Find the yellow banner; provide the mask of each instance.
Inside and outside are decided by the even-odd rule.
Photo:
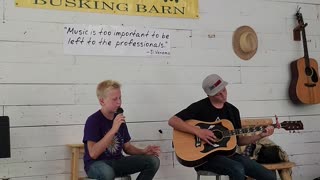
[[[15,0],[16,7],[39,8],[59,10],[75,11],[113,14],[126,15],[151,16],[171,17],[182,18],[199,18],[198,11],[198,0]]]

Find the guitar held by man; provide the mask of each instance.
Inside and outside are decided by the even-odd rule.
[[[231,155],[236,151],[237,140],[236,136],[241,135],[258,132],[264,131],[266,127],[264,126],[259,126],[244,128],[236,129],[235,130],[230,120],[225,119],[213,122],[206,122],[195,120],[191,120],[185,121],[190,125],[195,126],[202,129],[207,129],[213,132],[218,139],[217,141],[209,143],[204,142],[198,137],[194,135],[176,130],[174,130],[173,135],[173,143],[176,155],[178,160],[181,164],[185,166],[192,167],[200,165],[206,162],[206,159],[211,156],[219,154],[220,155]],[[301,121],[285,121],[281,123],[271,124],[276,128],[282,128],[286,130],[303,130],[303,125]]]
[[[304,23],[302,15],[299,8],[296,14],[297,19],[299,24],[294,30],[294,40],[301,41],[300,32],[302,33],[304,53],[304,57],[299,58],[299,59],[294,61],[290,64],[292,77],[289,89],[289,94],[290,98],[294,103],[299,104],[316,104],[320,103],[320,86],[318,68],[318,64],[315,59],[309,58],[306,35],[305,29],[308,24]]]

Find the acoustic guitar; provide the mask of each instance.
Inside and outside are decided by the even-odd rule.
[[[176,155],[179,162],[183,165],[189,167],[193,167],[198,166],[206,162],[208,157],[219,154],[227,156],[235,153],[236,148],[237,144],[237,140],[236,136],[251,133],[262,131],[267,127],[265,126],[261,126],[251,127],[239,129],[234,129],[233,124],[227,119],[217,121],[213,122],[206,122],[195,120],[189,120],[185,122],[191,125],[203,129],[207,129],[211,130],[218,139],[218,142],[212,142],[213,146],[203,141],[198,137],[194,135],[176,130],[173,131],[173,144]],[[303,125],[301,121],[283,121],[285,122],[273,124],[271,125],[277,128],[283,128],[287,130],[303,130]]]
[[[304,53],[304,57],[294,61],[290,64],[292,77],[289,89],[289,94],[290,98],[294,103],[299,104],[316,104],[320,103],[320,86],[318,68],[318,64],[316,60],[309,57],[307,45],[306,35],[305,28],[307,25],[307,23],[304,23],[302,15],[299,8],[296,14],[297,19],[299,24],[294,30],[294,40],[301,40],[300,32],[302,32],[303,43]]]

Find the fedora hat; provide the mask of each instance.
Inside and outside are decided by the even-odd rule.
[[[257,50],[258,46],[258,39],[256,33],[251,27],[247,26],[242,26],[238,28],[237,28],[233,35],[233,49],[236,55],[242,59],[244,60],[248,60],[254,56]]]

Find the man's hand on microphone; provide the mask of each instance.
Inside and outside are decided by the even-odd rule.
[[[114,118],[113,123],[112,129],[116,132],[118,132],[119,129],[122,123],[125,123],[125,116],[123,114],[119,114]]]

